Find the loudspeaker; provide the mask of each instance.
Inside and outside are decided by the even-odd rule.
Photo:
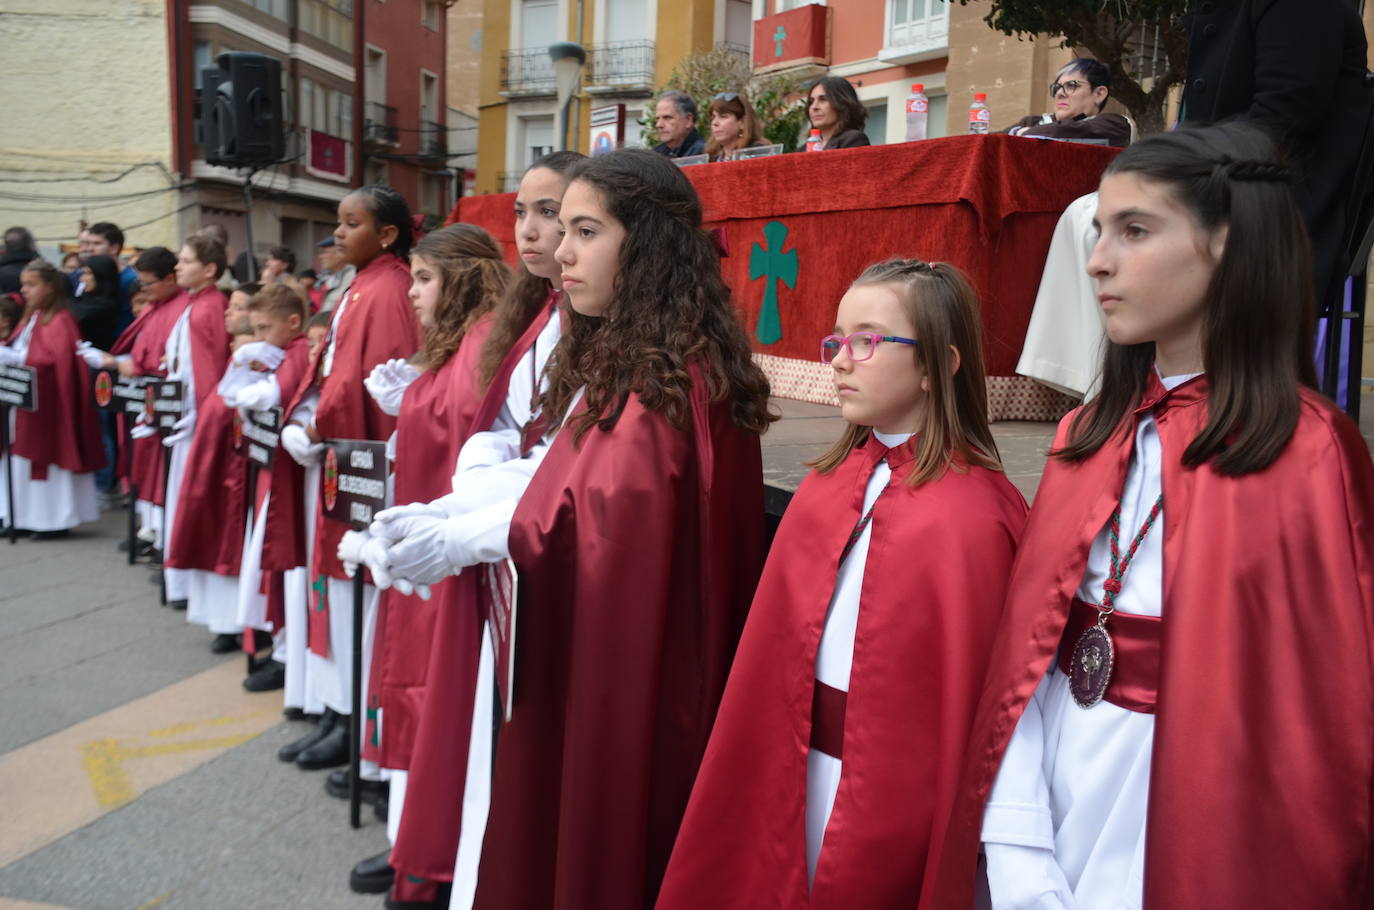
[[[239,167],[277,163],[285,157],[280,61],[275,58],[251,52],[225,52],[217,58],[218,66],[202,69],[202,117],[205,159],[209,164]]]

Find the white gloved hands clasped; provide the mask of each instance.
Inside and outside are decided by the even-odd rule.
[[[276,407],[281,403],[280,387],[274,378],[270,378],[239,389],[235,394],[232,406],[254,411],[261,411]]]
[[[193,411],[185,414],[174,423],[172,430],[162,441],[163,445],[170,448],[178,443],[192,438],[197,414]]]
[[[285,350],[265,341],[255,341],[243,345],[234,352],[231,363],[235,366],[246,367],[255,361],[270,371],[275,371],[283,362],[285,355]]]
[[[322,458],[324,444],[313,442],[304,428],[297,424],[290,424],[281,430],[280,439],[280,444],[295,461],[304,468],[318,463]]]
[[[93,346],[88,342],[83,340],[76,345],[77,356],[85,362],[90,369],[95,370],[104,369],[109,355],[105,352]]]
[[[455,541],[460,540],[461,518],[428,514],[415,514],[391,524],[390,529],[403,535],[400,539],[386,541],[386,556],[387,570],[395,580],[399,590],[403,580],[418,586],[435,584],[461,571],[462,563],[456,564],[451,556]]]
[[[341,540],[337,553],[349,578],[354,577],[360,565],[365,567],[371,574],[373,582],[378,588],[384,590],[394,585],[401,594],[408,595],[414,593],[427,601],[432,594],[427,584],[415,584],[404,578],[395,578],[389,568],[386,542],[373,537],[366,532],[347,531]]]
[[[391,416],[398,416],[406,388],[419,377],[420,371],[402,359],[391,359],[376,366],[363,382],[367,390],[382,411]]]

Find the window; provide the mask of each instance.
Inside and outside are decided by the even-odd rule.
[[[559,33],[557,15],[557,0],[522,0],[520,19],[520,41],[518,46],[522,48],[545,48],[559,40]]]
[[[353,114],[352,110],[353,100],[352,95],[322,86],[307,77],[300,77],[300,116],[299,125],[304,128],[352,141]]]
[[[825,0],[777,0],[777,12],[781,12],[807,5],[825,5]]]
[[[301,30],[343,50],[353,51],[354,0],[298,0],[298,26]]]
[[[261,11],[284,21],[288,19],[287,0],[245,0],[252,6]]]
[[[916,52],[932,51],[944,48],[948,45],[948,3],[944,0],[887,0],[888,15],[884,50]],[[878,59],[884,59],[881,52]]]
[[[423,26],[437,32],[440,28],[442,12],[442,7],[438,0],[422,0],[421,7],[421,21]]]
[[[518,145],[520,158],[516,162],[516,170],[522,172],[544,155],[553,151],[554,143],[554,117],[549,116],[522,118],[520,122],[523,140]]]

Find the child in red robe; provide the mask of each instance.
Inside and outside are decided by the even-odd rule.
[[[1313,390],[1312,291],[1309,249],[1286,167],[1269,137],[1252,127],[1235,124],[1147,137],[1115,158],[1101,181],[1096,219],[1101,234],[1086,267],[1096,280],[1108,334],[1101,394],[1062,422],[1022,542],[943,857],[921,906],[935,908],[971,906],[980,839],[994,908],[1366,908],[1374,902],[1374,675],[1374,474],[1367,446],[1352,421]]]
[[[37,258],[24,267],[20,276],[25,308],[6,345],[0,345],[0,365],[27,367],[35,371],[36,411],[8,408],[10,451],[0,453],[0,469],[7,459],[15,501],[10,503],[4,481],[0,479],[0,518],[20,529],[34,532],[35,540],[65,535],[73,526],[100,518],[93,473],[105,465],[88,368],[76,351],[82,335],[68,305],[65,278],[53,265]]]
[[[620,151],[574,165],[558,217],[566,232],[556,255],[572,310],[569,330],[553,355],[539,420],[525,436],[535,451],[507,468],[534,474],[522,494],[458,516],[411,515],[387,531],[401,535],[387,550],[387,567],[398,579],[427,584],[466,566],[512,558],[520,576],[513,716],[499,733],[490,810],[476,886],[477,907],[639,908],[653,902],[761,565],[763,511],[759,436],[769,424],[767,381],[756,367],[719,272],[718,251],[702,228],[700,201],[679,168],[652,152]]]
[[[353,282],[334,310],[330,334],[287,407],[288,423],[281,434],[283,448],[305,468],[318,467],[326,438],[386,441],[395,428],[395,418],[383,412],[366,392],[362,381],[382,362],[409,358],[417,350],[418,328],[407,293],[410,281],[407,259],[413,239],[411,214],[403,198],[389,187],[364,186],[339,202],[335,242],[347,262],[358,269]],[[347,718],[352,709],[352,582],[337,557],[338,544],[346,528],[342,523],[324,520],[317,502],[306,519],[313,528],[307,658],[307,700],[318,699],[329,711],[321,725],[326,735],[296,753],[295,762],[305,769],[333,768],[348,761]],[[364,653],[370,648],[378,591],[369,584],[365,598]],[[307,477],[306,488],[312,491],[319,483]]]
[[[831,364],[848,429],[798,488],[774,540],[657,905],[667,908],[908,908],[916,904],[930,847],[942,839],[1027,505],[1002,472],[989,427],[977,302],[966,278],[949,264],[892,259],[866,269],[839,303],[835,333],[821,341],[821,360]]]

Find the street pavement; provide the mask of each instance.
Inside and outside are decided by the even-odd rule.
[[[0,543],[0,816],[0,910],[71,908],[82,910],[219,910],[223,908],[380,908],[382,897],[352,894],[346,882],[352,864],[387,848],[384,827],[365,806],[360,830],[348,828],[346,803],[323,793],[324,772],[304,772],[275,758],[278,747],[308,732],[308,724],[283,720],[279,692],[254,695],[242,691],[243,656],[212,656],[206,630],[186,624],[184,614],[159,606],[156,576],[146,565],[130,566],[115,548],[124,531],[124,512],[111,512],[62,541]],[[768,482],[792,489],[806,473],[803,463],[824,451],[842,428],[835,408],[778,401],[784,416],[765,437],[765,475]],[[1053,433],[1050,424],[1004,423],[993,426],[1008,474],[1027,497],[1033,497]],[[1374,396],[1367,396],[1362,430],[1374,446]]]

